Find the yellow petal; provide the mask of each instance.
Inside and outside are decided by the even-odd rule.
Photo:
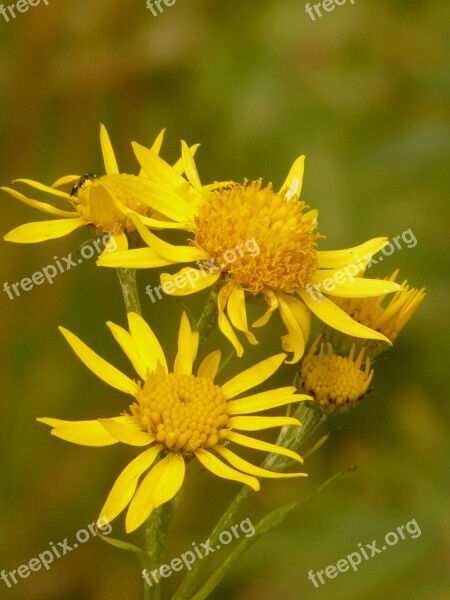
[[[151,147],[151,151],[156,154],[159,155],[162,145],[166,129],[164,128],[163,128],[158,135],[154,141]]]
[[[180,325],[178,337],[178,352],[175,359],[174,368],[174,373],[179,374],[191,375],[193,363],[196,357],[196,353],[193,352],[194,349],[192,345],[192,332],[188,318],[185,312],[183,312]]]
[[[295,452],[287,448],[286,448],[241,434],[234,431],[228,431],[226,437],[227,440],[249,448],[255,449],[271,453],[275,453],[286,456],[302,464],[304,463],[302,457]]]
[[[109,254],[113,252],[120,251],[128,251],[128,239],[126,235],[122,231],[118,231],[111,235],[102,253],[103,254]]]
[[[124,251],[117,251],[106,254],[104,251],[97,261],[97,265],[104,267],[127,268],[155,268],[173,264],[175,263],[162,257],[151,248],[141,248]]]
[[[270,377],[279,367],[286,357],[286,354],[282,353],[268,358],[260,362],[246,370],[240,373],[228,382],[221,386],[222,392],[227,399],[231,399],[239,394],[260,384]]]
[[[98,355],[75,335],[63,327],[59,327],[59,329],[71,347],[83,363],[95,374],[101,379],[113,387],[131,395],[135,396],[137,392],[137,387],[136,383]]]
[[[273,313],[278,307],[278,300],[276,294],[272,290],[268,289],[264,289],[262,292],[264,296],[264,298],[268,303],[268,307],[264,315],[252,324],[252,327],[261,327],[265,325],[269,320]]]
[[[238,357],[241,357],[243,353],[243,348],[238,338],[226,316],[225,311],[229,296],[234,285],[233,282],[229,282],[219,290],[217,301],[218,309],[218,322],[219,328],[224,335],[231,343],[235,349]]]
[[[142,431],[135,418],[131,416],[126,416],[126,420],[119,422],[114,419],[99,419],[99,421],[106,431],[116,439],[125,444],[135,446],[145,446],[155,441],[155,436],[151,433]]]
[[[78,217],[77,213],[73,211],[67,211],[59,209],[47,203],[42,202],[29,198],[17,191],[11,188],[5,187],[1,187],[2,190],[8,193],[18,200],[25,204],[37,209],[43,212],[57,216],[68,218],[74,217]]]
[[[364,257],[371,256],[381,250],[388,242],[388,238],[384,237],[377,237],[379,238],[374,238],[358,246],[343,250],[327,251],[318,251],[319,264],[320,268],[331,268],[331,269],[344,267],[350,264],[357,264],[358,259],[362,260],[367,264],[368,260],[364,259]]]
[[[98,420],[68,421],[51,418],[38,418],[37,421],[41,422],[53,428],[51,434],[66,441],[82,445],[98,447],[110,445],[117,443],[117,439],[107,432]]]
[[[296,419],[292,417],[258,417],[236,416],[230,418],[227,425],[233,429],[248,431],[253,431],[276,427],[281,427],[287,425],[301,426],[300,422]]]
[[[183,156],[181,156],[176,163],[172,167],[179,175],[183,175],[185,171],[185,164]],[[195,144],[189,147],[189,148],[191,156],[194,157],[197,150],[200,146],[200,144]]]
[[[162,504],[169,501],[177,494],[183,483],[185,474],[185,464],[182,456],[177,453],[170,453],[169,455],[154,466],[141,482],[131,502],[127,513],[126,522],[126,531],[129,533],[135,530],[146,520],[153,510]]]
[[[349,298],[362,298],[379,296],[402,290],[402,286],[394,282],[380,279],[370,279],[354,277],[347,278],[341,283],[337,283],[336,279],[331,279],[319,288],[324,293],[334,296]],[[321,276],[322,272],[316,272],[314,279],[315,284],[318,280],[323,284],[324,280]]]
[[[304,171],[304,166],[305,156],[303,155],[296,159],[296,160],[292,166],[287,177],[280,190],[280,192],[286,189],[285,196],[288,201],[294,196],[300,197],[302,187]]]
[[[170,189],[174,190],[178,187],[183,185],[185,181],[171,166],[150,149],[146,148],[135,142],[132,142],[132,146],[136,157],[141,166],[145,171],[147,175],[150,179],[166,186]]]
[[[392,342],[386,337],[380,333],[356,322],[356,321],[325,296],[320,297],[320,301],[316,299],[312,299],[310,295],[301,289],[298,293],[311,311],[321,320],[328,325],[342,332],[354,337],[359,337],[367,339],[376,339],[383,340],[392,346]]]
[[[164,221],[147,217],[131,209],[121,202],[117,196],[114,197],[114,202],[116,206],[124,215],[128,216],[133,215],[139,219],[142,224],[146,226],[151,228],[160,230],[167,229],[189,230],[192,228],[192,224],[188,222],[183,223],[168,221]]]
[[[117,212],[113,197],[108,189],[104,185],[100,184],[99,185],[91,186],[87,189],[90,214],[92,221],[96,223],[106,222],[107,223],[111,221]]]
[[[228,299],[227,308],[228,315],[233,326],[237,329],[245,334],[249,343],[256,346],[258,343],[253,333],[248,330],[246,309],[245,300],[245,293],[241,286],[235,285],[232,289]]]
[[[81,227],[86,225],[86,221],[81,218],[66,218],[58,220],[35,222],[22,225],[12,230],[4,236],[4,240],[19,243],[34,243],[62,237]]]
[[[202,192],[202,186],[194,159],[185,141],[181,141],[182,151],[182,156],[184,164],[184,170],[189,181],[192,185],[197,191]]]
[[[295,394],[296,390],[294,386],[280,388],[266,391],[242,398],[237,400],[233,400],[227,403],[227,412],[229,416],[236,415],[249,414],[262,411],[292,403],[305,400],[313,400],[310,396],[302,394]]]
[[[147,367],[137,350],[131,334],[123,328],[109,321],[108,320],[107,325],[111,331],[114,337],[132,364],[136,371],[143,381],[146,381],[147,371]]]
[[[137,350],[147,368],[151,371],[155,370],[158,363],[168,372],[166,359],[162,348],[157,338],[150,327],[141,316],[133,312],[129,312],[128,317],[129,329]]]
[[[206,269],[196,269],[192,267],[185,267],[174,274],[162,273],[160,276],[161,285],[164,292],[169,295],[178,296],[184,296],[192,294],[207,288],[214,284],[220,276],[220,273],[209,274]]]
[[[118,174],[119,170],[116,160],[115,156],[109,136],[105,127],[102,123],[100,126],[100,139],[101,147],[105,168],[107,175]]]
[[[256,466],[243,459],[227,448],[223,446],[215,446],[215,451],[233,466],[238,469],[244,472],[257,477],[274,478],[272,479],[302,477],[307,476],[307,473],[280,473],[267,470]]]
[[[216,375],[220,364],[221,356],[221,350],[216,350],[207,355],[202,361],[200,365],[197,373],[198,377],[204,377],[210,379],[214,381]]]
[[[48,193],[52,195],[66,200],[70,200],[70,194],[66,192],[60,190],[54,189],[55,183],[50,187],[46,185],[36,181],[28,179],[23,178],[19,179],[15,179],[12,183],[23,183],[41,191]],[[79,178],[78,174],[77,176],[65,176],[68,177],[73,177],[72,183],[75,183]],[[60,182],[65,178],[61,178],[57,181]]]
[[[120,474],[114,484],[100,513],[100,517],[106,517],[110,522],[120,514],[124,510],[131,500],[136,490],[139,479],[144,472],[151,467],[161,450],[163,446],[157,445],[143,452],[130,462]]]
[[[255,491],[259,491],[260,485],[257,479],[239,472],[225,464],[211,453],[203,449],[199,449],[194,452],[196,456],[203,466],[215,475],[222,478],[239,482],[250,486]]]
[[[302,331],[288,304],[284,300],[281,294],[278,296],[280,315],[288,331],[290,344],[289,348],[283,343],[283,350],[292,349],[293,353],[293,358],[285,363],[289,364],[293,364],[299,361],[303,354],[305,349],[305,342]]]

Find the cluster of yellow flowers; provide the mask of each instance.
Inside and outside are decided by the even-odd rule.
[[[298,157],[278,191],[259,180],[239,184],[229,181],[202,185],[194,159],[197,147],[181,142],[181,157],[173,166],[159,156],[165,131],[160,133],[150,148],[135,143],[131,144],[140,167],[136,176],[120,172],[106,128],[101,125],[100,140],[106,174],[67,175],[48,186],[25,178],[17,181],[64,202],[63,209],[29,197],[12,188],[1,188],[18,200],[58,218],[25,224],[7,233],[5,241],[31,243],[57,238],[85,226],[113,236],[117,250],[107,247],[98,260],[98,265],[120,269],[142,269],[195,263],[175,273],[162,273],[161,283],[174,282],[188,271],[197,273],[189,287],[171,286],[173,295],[185,296],[212,287],[217,308],[213,318],[240,358],[244,351],[244,339],[251,344],[258,344],[253,330],[265,326],[277,309],[287,331],[281,338],[283,352],[250,367],[220,386],[215,381],[220,365],[220,350],[203,357],[194,376],[193,367],[199,347],[199,335],[183,312],[179,329],[178,350],[173,369],[168,367],[164,352],[150,326],[135,311],[128,311],[128,330],[108,321],[107,325],[137,373],[136,381],[114,368],[68,330],[60,328],[70,346],[87,367],[108,384],[133,397],[129,410],[119,417],[73,422],[50,418],[38,419],[52,428],[52,434],[71,442],[98,447],[118,443],[147,447],[119,475],[100,514],[111,520],[128,507],[125,529],[129,532],[139,527],[157,507],[175,497],[183,482],[187,460],[195,456],[205,468],[218,476],[259,488],[258,477],[304,477],[304,472],[280,473],[254,466],[228,448],[231,443],[282,455],[303,463],[296,451],[239,433],[283,426],[301,426],[299,420],[290,416],[254,416],[261,411],[301,401],[315,402],[327,413],[354,405],[367,393],[372,377],[370,347],[388,348],[424,298],[424,292],[395,282],[396,274],[386,279],[370,279],[363,276],[371,257],[382,249],[388,240],[380,236],[353,248],[331,251],[318,250],[317,212],[300,200],[305,156]],[[294,385],[249,395],[244,394],[270,377],[282,363],[299,363],[298,380],[302,385],[301,393]],[[305,355],[313,316],[328,329],[349,340],[347,350],[338,355],[329,340],[325,345],[316,338]],[[268,306],[263,314],[249,326],[246,301],[260,296]],[[233,262],[220,262],[228,250],[241,247],[250,239],[258,242],[259,254],[235,253]],[[156,234],[166,229],[184,230],[186,245],[172,245]],[[308,292],[331,276],[336,283],[330,291],[315,297]],[[354,341],[368,343],[356,354]],[[393,299],[384,306],[384,296],[393,293]],[[206,272],[203,264],[218,265]]]

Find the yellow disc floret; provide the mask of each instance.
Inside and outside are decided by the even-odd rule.
[[[187,454],[191,453],[200,448],[212,448],[221,440],[228,421],[227,408],[227,402],[220,388],[207,378],[183,374],[166,374],[161,371],[149,374],[145,383],[139,390],[137,397],[138,403],[131,405],[131,412],[138,421],[144,431],[154,434],[157,442],[163,444],[166,448],[181,451]]]
[[[321,344],[319,354],[315,353],[320,339],[320,335],[315,341],[302,363],[300,369],[300,376],[305,392],[311,394],[317,403],[324,409],[329,411],[346,409],[362,399],[367,392],[374,372],[370,367],[370,359],[366,356],[365,363],[365,368],[361,370],[364,354],[363,348],[354,362],[355,345],[353,345],[348,357],[335,355],[331,344],[326,343],[327,351],[325,355],[323,343]]]
[[[291,293],[309,283],[318,267],[316,244],[319,234],[315,233],[316,221],[303,213],[306,205],[295,196],[288,200],[285,195],[274,193],[271,183],[263,188],[260,180],[215,191],[207,196],[200,206],[195,220],[196,230],[195,243],[207,251],[217,264],[248,292],[258,294],[264,287]],[[234,250],[233,261],[223,260]],[[252,242],[252,251],[248,251],[248,242]],[[254,250],[259,247],[258,255]]]

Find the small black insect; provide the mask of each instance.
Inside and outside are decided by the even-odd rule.
[[[70,195],[71,197],[75,195],[78,191],[84,184],[87,180],[91,180],[96,178],[99,177],[99,174],[91,172],[86,172],[81,175],[81,176],[72,188]]]

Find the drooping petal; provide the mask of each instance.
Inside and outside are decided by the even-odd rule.
[[[243,347],[240,342],[225,314],[225,311],[230,293],[234,285],[232,281],[221,288],[218,294],[217,302],[218,310],[218,322],[219,328],[224,335],[231,343],[235,349],[238,357],[243,356]]]
[[[303,394],[295,394],[296,388],[292,386],[266,391],[242,398],[237,400],[233,400],[227,403],[227,412],[229,416],[255,413],[273,408],[300,401],[307,400],[311,400],[310,396]]]
[[[220,364],[221,356],[221,350],[216,350],[207,355],[202,361],[199,367],[197,375],[199,377],[204,377],[210,379],[214,381],[216,375]]]
[[[63,180],[71,177],[71,182],[74,183],[79,179],[79,176],[66,176],[65,178],[61,178],[51,186],[48,186],[39,182],[33,180],[22,178],[13,180],[13,183],[23,183],[33,188],[50,194],[57,197],[61,198],[65,200],[70,200],[70,194],[66,192],[59,190],[55,189],[57,182],[60,186]]]
[[[286,448],[241,434],[234,431],[228,431],[226,435],[226,439],[239,445],[271,453],[275,453],[286,456],[302,464],[303,464],[303,460],[300,455],[290,449]]]
[[[47,203],[41,202],[30,198],[11,188],[5,187],[1,187],[0,189],[8,193],[18,200],[25,204],[37,209],[43,212],[57,216],[68,218],[77,217],[78,219],[78,214],[73,211],[67,211],[59,209]]]
[[[81,227],[86,225],[86,221],[81,218],[66,218],[56,220],[35,222],[22,225],[12,230],[3,237],[5,241],[20,243],[34,243],[62,237]]]
[[[210,452],[203,449],[199,449],[194,452],[196,456],[203,466],[215,475],[222,478],[239,482],[250,486],[255,491],[259,491],[260,485],[257,479],[239,472],[225,464]]]
[[[214,450],[234,467],[244,472],[257,477],[273,478],[274,479],[287,478],[304,477],[308,475],[305,473],[282,473],[270,471],[254,465],[240,457],[226,447],[217,445]]]
[[[270,417],[237,416],[229,418],[228,422],[228,426],[234,429],[246,431],[255,431],[275,427],[281,427],[287,425],[301,426],[301,422],[297,419],[292,417]]]
[[[289,345],[283,344],[283,350],[293,350],[293,358],[285,363],[289,364],[293,364],[299,361],[303,354],[305,349],[305,342],[302,331],[298,323],[287,302],[285,302],[281,294],[278,296],[280,315],[288,331],[288,336]]]
[[[275,293],[271,289],[266,288],[262,292],[266,301],[268,302],[268,307],[266,311],[263,316],[262,316],[256,321],[252,325],[252,327],[262,327],[267,324],[267,323],[274,312],[278,307],[278,299]]]
[[[160,276],[161,285],[165,294],[176,296],[184,296],[198,292],[211,286],[219,279],[220,273],[209,274],[203,269],[196,269],[192,267],[185,267],[174,274],[162,273]]]
[[[342,250],[326,251],[318,251],[319,267],[322,268],[341,268],[351,264],[358,264],[360,258],[362,260],[367,264],[368,260],[385,246],[388,241],[388,237],[377,237],[379,238],[374,238],[358,246]]]
[[[170,453],[169,455],[154,466],[141,482],[130,503],[126,519],[126,531],[129,533],[135,530],[146,520],[153,510],[162,504],[169,501],[177,494],[183,483],[185,474],[185,462],[181,455],[177,453]]]
[[[295,196],[300,197],[302,187],[304,172],[304,168],[305,156],[303,155],[298,157],[292,166],[287,177],[280,190],[281,191],[286,190],[285,196],[288,201]]]
[[[110,445],[117,443],[117,439],[107,432],[98,420],[68,421],[51,418],[37,418],[37,421],[41,422],[53,428],[51,434],[66,441],[82,445],[98,447]]]
[[[227,399],[231,399],[239,394],[248,390],[260,384],[270,377],[279,367],[286,357],[286,354],[282,353],[268,358],[243,371],[223,385],[221,387],[223,394]]]
[[[245,300],[245,293],[241,286],[235,284],[232,288],[227,304],[227,311],[231,322],[234,327],[245,334],[249,343],[256,346],[258,343],[253,333],[248,330],[247,318]]]
[[[137,350],[147,368],[151,371],[155,370],[158,363],[168,372],[167,364],[164,352],[155,334],[145,320],[139,314],[132,312],[128,312],[128,321],[131,335],[135,344]]]
[[[125,467],[116,480],[100,513],[100,517],[106,517],[110,522],[120,514],[124,510],[131,500],[136,490],[139,479],[144,472],[151,467],[161,450],[162,445],[156,445],[140,454]]]
[[[60,326],[59,329],[75,353],[88,368],[101,379],[113,387],[131,395],[135,396],[137,392],[137,387],[136,383],[101,357],[91,349],[74,334]]]
[[[137,350],[131,334],[123,328],[109,321],[106,323],[120,346],[132,364],[136,371],[144,382],[146,380],[147,372],[147,367]]]
[[[192,343],[192,332],[188,317],[185,312],[183,312],[180,324],[178,339],[178,352],[175,359],[174,368],[174,373],[179,374],[192,375],[192,367],[196,357],[196,353],[193,352],[194,349]]]
[[[126,415],[127,419],[121,422],[113,419],[99,419],[99,421],[108,433],[122,443],[133,446],[145,446],[155,441],[155,436],[148,432],[144,432],[134,418],[134,417]]]
[[[359,337],[367,339],[378,339],[387,342],[390,346],[392,343],[389,339],[380,333],[356,322],[356,321],[325,296],[321,296],[320,300],[311,298],[307,292],[300,290],[298,293],[308,307],[317,317],[328,325],[342,332],[355,337]]]
[[[116,160],[112,145],[107,131],[105,126],[102,123],[100,126],[100,140],[102,153],[106,172],[107,175],[119,174],[119,169]]]

